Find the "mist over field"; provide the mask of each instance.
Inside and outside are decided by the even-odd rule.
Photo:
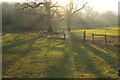
[[[20,5],[16,3],[3,2],[2,5],[2,11],[3,17],[2,15],[3,28],[3,32],[19,31],[40,30],[47,30],[48,26],[46,23],[47,23],[47,16],[44,16],[45,11],[43,11],[41,10],[45,7],[41,7],[38,9],[26,8],[28,9],[23,10],[23,7],[27,5],[26,4]],[[94,8],[90,6],[87,6],[79,12],[72,16],[70,25],[71,29],[79,29],[92,28],[96,28],[117,26],[118,24],[118,15],[116,14],[112,11],[108,11],[101,13],[102,12],[93,11]],[[65,16],[65,11],[59,9],[59,13],[58,14],[53,16],[51,25],[52,25],[54,29],[66,29]],[[53,13],[55,9],[54,8],[53,11],[50,12]]]

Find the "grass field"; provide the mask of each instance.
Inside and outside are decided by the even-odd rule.
[[[12,77],[17,78],[15,77],[24,78],[71,78],[108,78],[108,77],[112,78],[116,78],[118,77],[117,72],[118,66],[118,56],[117,51],[113,51],[106,48],[102,48],[93,44],[88,44],[84,42],[74,41],[71,39],[75,38],[79,38],[79,34],[81,30],[76,30],[72,31],[71,35],[69,35],[67,40],[57,39],[50,39],[42,37],[37,36],[35,37],[25,34],[14,34],[16,33],[7,34],[2,38],[3,46],[2,44],[3,50],[3,78],[10,78]],[[105,32],[110,35],[117,35],[117,31],[116,28],[114,28],[110,31],[111,28],[107,28],[105,29],[99,29],[87,30],[88,33],[86,34],[94,32],[95,33],[101,33],[101,31],[102,30],[103,34]]]
[[[86,32],[86,40],[92,41],[93,40],[92,35],[92,33],[97,34],[101,34],[109,36],[118,36],[118,34],[119,28],[117,27],[106,27],[106,28],[92,29],[76,30],[72,30],[72,33],[79,37],[79,38],[83,39],[84,33],[85,30]],[[107,43],[111,45],[118,45],[118,38],[108,37],[107,38],[108,43],[107,41]],[[104,36],[95,36],[95,41],[100,41],[98,42],[104,43],[104,38],[105,40]],[[120,43],[119,42],[119,44],[120,44]]]
[[[83,36],[83,31],[86,31],[86,36],[88,36],[88,38],[86,39],[91,40],[92,38],[92,33],[97,34],[103,34],[115,36],[119,36],[118,35],[119,28],[117,27],[107,27],[105,28],[94,29],[90,29],[76,30],[72,30],[72,32],[76,34],[78,36]]]

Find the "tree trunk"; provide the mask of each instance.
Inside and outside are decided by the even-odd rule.
[[[52,27],[50,22],[48,26],[48,31],[46,32],[54,32],[53,28]]]
[[[48,14],[48,31],[46,32],[54,32],[54,31],[51,24],[51,16],[52,15]]]
[[[71,30],[70,26],[71,20],[71,10],[67,9],[66,17],[67,19],[66,18],[67,22],[67,31],[70,32]]]
[[[54,31],[51,24],[51,7],[50,9],[51,2],[47,2],[46,1],[45,6],[47,10],[47,14],[48,22],[48,31],[46,32],[54,32]]]
[[[71,31],[70,26],[70,19],[67,19],[67,31],[71,32],[69,31]]]

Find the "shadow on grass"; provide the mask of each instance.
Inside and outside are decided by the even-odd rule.
[[[84,72],[82,73],[88,73],[93,74],[98,77],[106,77],[102,74],[101,70],[100,72],[98,66],[97,68],[94,62],[93,64],[93,60],[89,57],[92,57],[87,53],[89,52],[88,49],[90,48],[86,48],[83,44],[82,46],[81,43],[72,42],[72,47],[73,53],[77,53],[79,55],[73,56],[75,57],[76,67],[76,68],[80,68],[76,70],[79,70],[77,72],[81,71],[80,72],[80,73]],[[71,39],[73,35],[76,39],[77,37],[73,34],[71,32]],[[82,78],[84,75],[81,75]]]
[[[2,59],[3,63],[2,68],[2,74],[4,75],[10,67],[11,66],[16,62],[22,57],[26,55],[30,52],[31,48],[31,47],[34,43],[37,38],[38,40],[38,37],[36,37],[36,38],[28,40],[23,41],[25,40],[22,41],[18,40],[17,39],[16,44],[14,44],[8,47],[6,46],[7,47],[3,47],[3,55]],[[26,49],[19,51],[21,52],[17,52],[20,50],[12,51],[8,48],[14,47],[18,47],[17,46],[20,47],[21,45],[25,45],[28,44],[28,48],[24,48]],[[12,52],[11,54],[9,53]],[[15,57],[12,56],[14,56],[15,54]],[[18,49],[19,49],[20,48],[18,48]],[[18,54],[16,54],[16,53],[17,53]],[[4,55],[5,55],[5,56],[4,57]]]
[[[116,55],[116,57],[113,57],[113,56],[100,51],[90,45],[86,45],[84,46],[92,51],[98,56],[102,58],[110,65],[112,65],[110,66],[114,68],[118,63],[118,59]]]
[[[83,42],[84,43],[80,43],[83,45],[88,49],[95,53],[96,55],[102,58],[106,61],[108,62],[106,63],[109,63],[112,67],[113,65],[112,66],[113,63],[117,64],[118,58],[115,53],[115,56],[110,55],[99,50],[98,50],[90,45]],[[71,35],[77,38],[77,36],[76,36],[73,34]],[[111,51],[111,50],[110,49],[110,51]]]
[[[38,43],[43,46],[42,47],[48,48],[49,46],[49,49],[55,51],[53,50],[57,51],[55,50],[59,51],[63,51],[65,49],[63,48],[65,43],[64,40],[54,39],[47,39],[44,43]]]
[[[3,54],[8,53],[6,54],[10,53],[11,49],[10,51],[10,48],[19,46],[20,47],[22,45],[24,45],[28,43],[29,45],[33,44],[35,40],[39,38],[40,37],[35,37],[35,38],[27,40],[17,40],[16,39],[15,44],[13,44],[5,46],[2,47]],[[3,43],[3,45],[4,45],[4,44]],[[7,53],[7,51],[8,51],[8,52]]]
[[[104,66],[106,65],[106,66],[109,66],[110,67],[109,70],[112,69],[112,72],[114,72],[116,69],[115,69],[117,67],[117,62],[119,61],[117,60],[117,56],[109,55],[109,54],[102,52],[93,47],[94,47],[88,44],[85,43],[85,42],[80,42],[79,44],[80,44],[80,46],[77,46],[78,43],[76,43],[76,45],[75,45],[75,43],[73,43],[73,46],[74,46],[74,45],[77,46],[77,49],[73,47],[74,49],[73,50],[75,50],[76,53],[80,53],[80,57],[82,55],[83,56],[84,53],[85,60],[88,60],[88,63],[90,59],[88,60],[88,57],[90,58],[90,56],[88,56],[88,52],[91,56],[97,56],[95,58],[97,57],[106,63],[104,64]],[[97,73],[95,72],[97,74],[98,73],[99,75],[98,75],[99,76],[100,77],[100,76],[99,76],[100,75],[100,73],[98,73],[98,72],[100,72],[99,70],[99,67],[98,67],[98,72]],[[73,36],[77,38],[77,36],[74,35],[73,33],[71,36]],[[103,70],[102,70],[101,74],[105,72],[103,72],[105,68],[103,68]],[[92,68],[93,70],[95,70],[95,68]],[[78,49],[78,47],[80,48],[81,47],[81,49]],[[84,59],[82,56],[81,59],[83,58]],[[102,65],[103,63],[100,64]],[[81,54],[82,52],[83,54]],[[86,63],[87,61],[85,61]],[[92,72],[91,70],[90,72]],[[84,46],[82,47],[82,46]],[[113,73],[113,74],[115,74]],[[87,54],[86,53],[87,53]],[[86,55],[85,55],[86,54]],[[78,57],[78,56],[77,56]],[[87,57],[87,58],[86,58]],[[89,63],[90,64],[90,63]],[[95,64],[95,63],[94,63]],[[89,65],[88,65],[89,66]],[[95,66],[95,65],[94,65]],[[92,67],[92,66],[91,66]],[[112,74],[112,73],[111,73]],[[107,76],[108,76],[108,75]]]
[[[47,77],[50,78],[74,78],[74,67],[73,67],[71,59],[72,59],[73,55],[72,55],[70,40],[69,42],[67,41],[63,42],[58,43],[60,44],[64,44],[64,47],[60,48],[55,48],[58,44],[51,47],[50,48],[51,50],[56,51],[62,51],[63,55],[59,58],[59,61],[55,60],[54,59],[54,63],[51,68],[50,66],[49,69],[46,70],[47,74]],[[53,41],[49,42],[52,43],[56,41],[51,42]],[[50,46],[50,45],[51,44],[47,45]]]
[[[48,78],[76,78],[83,77],[85,76],[80,74],[84,74],[86,70],[89,74],[92,74],[96,76],[97,77],[104,77],[104,76],[101,71],[100,71],[98,66],[96,66],[96,65],[91,58],[89,51],[93,52],[94,55],[95,53],[91,48],[89,49],[90,45],[89,47],[86,45],[76,42],[68,41],[66,39],[65,43],[64,41],[59,41],[51,39],[39,40],[39,38],[37,37],[29,40],[22,41],[21,44],[19,44],[13,47],[15,47],[25,45],[27,44],[28,47],[23,51],[20,52],[18,51],[19,54],[15,54],[19,57],[15,60],[15,58],[13,61],[9,62],[11,64],[4,64],[4,66],[9,66],[9,67],[17,61],[22,57],[26,60],[28,58],[24,58],[25,56],[32,57],[28,60],[30,60],[30,63],[27,63],[27,67],[29,66],[31,67],[32,65],[32,68],[28,68],[28,70],[26,74],[25,75],[34,77],[34,74],[38,75],[36,76],[39,77],[44,77],[44,75]],[[38,67],[37,71],[35,71],[36,73],[34,73],[34,71],[36,66]],[[77,38],[75,35],[72,35],[71,38],[73,36]],[[79,54],[77,55],[73,54],[75,53]],[[17,73],[15,76],[19,76]],[[9,49],[8,51],[4,52],[7,53],[8,53]],[[33,52],[30,53],[31,49]],[[45,70],[46,74],[44,74],[44,72]],[[22,71],[20,74],[22,77],[21,73],[23,73]],[[74,74],[77,72],[78,72],[78,74]],[[19,43],[19,40],[16,42]],[[28,55],[26,54],[31,53]],[[23,71],[25,69],[24,67]],[[84,70],[84,71],[81,70],[85,69]],[[7,59],[6,57],[5,59]],[[43,71],[43,73],[41,72]],[[34,52],[35,51],[37,52]]]

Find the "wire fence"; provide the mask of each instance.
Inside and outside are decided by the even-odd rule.
[[[35,37],[40,37],[49,38],[60,39],[64,39],[65,40],[66,39],[66,35],[65,31],[59,32],[61,31],[57,32],[51,32],[47,33],[49,32],[45,32],[41,31],[43,32],[26,32],[25,34]]]
[[[77,32],[73,32],[74,35],[77,36],[78,39],[82,41],[86,41],[87,43],[87,41],[98,44],[108,45],[119,46],[119,42],[118,41],[120,40],[120,36],[115,36],[103,34],[98,34],[92,33],[88,34],[87,31],[81,31]]]

